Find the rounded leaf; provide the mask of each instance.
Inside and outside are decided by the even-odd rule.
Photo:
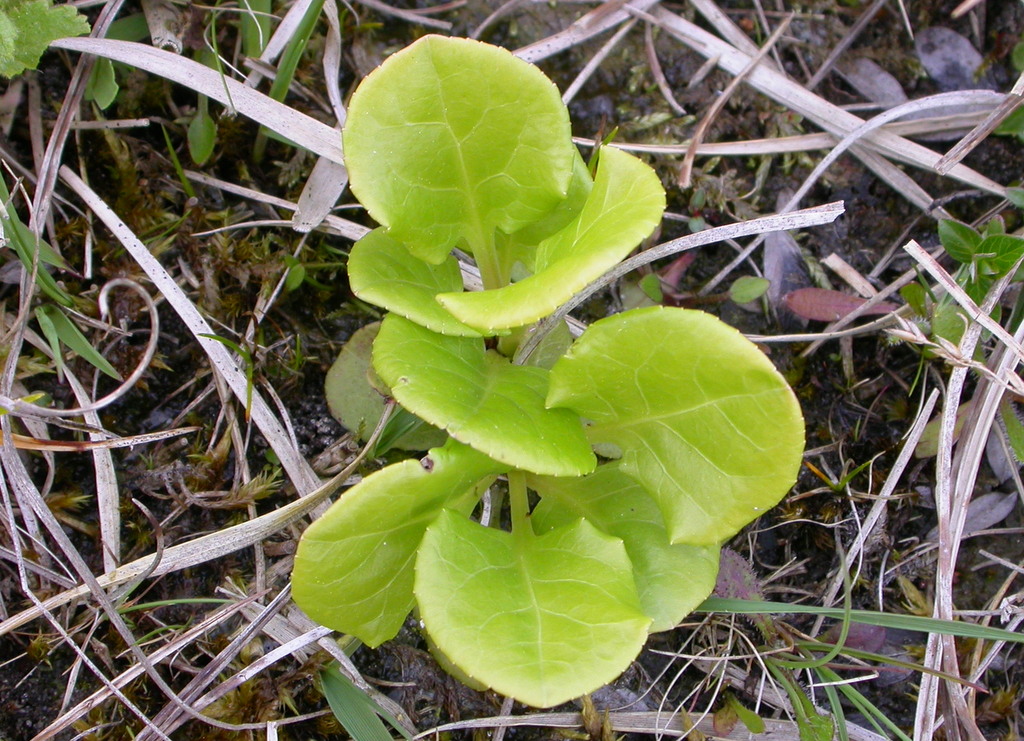
[[[447,510],[428,529],[416,560],[415,594],[421,617],[438,648],[469,676],[508,696],[537,707],[552,707],[603,686],[624,671],[642,648],[650,621],[641,611],[632,576],[632,568],[621,541],[600,532],[582,520],[539,536],[526,532],[513,534],[481,526]]]
[[[481,336],[479,332],[462,323],[449,313],[435,298],[439,293],[461,290],[463,285],[461,273],[457,260],[450,255],[438,264],[428,263],[412,255],[404,245],[397,241],[382,227],[365,234],[352,248],[347,265],[350,288],[357,297],[405,317],[432,330],[443,334],[474,337]]]
[[[622,540],[632,564],[634,577],[643,611],[652,619],[651,632],[669,630],[675,627],[710,595],[715,586],[720,549],[717,545],[670,544],[663,517],[657,503],[635,480],[620,471],[617,463],[608,463],[598,467],[594,473],[584,477],[528,477],[528,484],[543,497],[530,516],[535,529],[542,532],[570,523],[582,517],[599,530]]]
[[[593,443],[612,444],[622,451],[621,470],[641,483],[660,505],[671,543],[719,544],[780,500],[796,479],[804,443],[804,428],[798,401],[769,359],[740,333],[707,313],[654,306],[601,320],[590,326],[552,370],[548,406],[569,408],[592,422],[587,434]]]
[[[536,321],[549,314],[626,257],[659,223],[665,207],[665,193],[657,174],[641,160],[623,151],[609,147],[602,149],[593,187],[581,211],[571,223],[541,243],[536,252],[533,275],[505,287],[477,292],[444,293],[437,300],[464,323],[488,332],[522,326]]]
[[[554,84],[537,68],[498,47],[471,40],[429,35],[393,55],[364,79],[352,97],[342,140],[353,192],[375,220],[385,226],[416,255],[433,263],[440,262],[461,239],[470,247],[492,239],[495,228],[508,234],[538,220],[566,197],[574,156],[568,113]]]
[[[413,605],[413,562],[425,530],[445,507],[468,513],[478,501],[477,483],[508,469],[470,448],[453,441],[432,451],[423,460],[405,460],[374,473],[346,492],[304,532],[297,550],[292,578],[294,600],[311,618],[326,626],[355,636],[372,647],[394,637]]]
[[[440,335],[394,314],[385,318],[374,346],[373,365],[401,405],[427,422],[446,430],[452,437],[507,465],[540,474],[573,476],[591,472],[597,461],[587,442],[580,416],[567,409],[546,409],[544,403],[550,371],[542,368],[513,365],[507,358],[486,350],[482,339]]]

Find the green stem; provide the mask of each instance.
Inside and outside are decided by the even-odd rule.
[[[522,536],[528,533],[531,528],[528,515],[529,507],[527,488],[524,471],[514,470],[508,473],[508,484],[512,521],[512,530],[514,535]]]
[[[508,358],[513,358],[525,334],[526,327],[514,329],[510,334],[498,338],[498,352]]]
[[[483,288],[489,290],[500,288],[508,284],[508,277],[504,273],[493,240],[480,240],[479,244],[473,245],[473,255],[480,271]]]

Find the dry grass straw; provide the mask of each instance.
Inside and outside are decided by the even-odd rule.
[[[124,222],[87,184],[87,173],[59,166],[66,141],[83,110],[82,94],[94,54],[119,61],[191,88],[291,139],[319,157],[297,204],[196,172],[187,173],[191,181],[295,213],[291,222],[265,222],[303,232],[318,229],[355,241],[366,228],[329,213],[348,183],[338,129],[344,121],[344,94],[337,85],[343,39],[336,8],[327,3],[327,32],[322,61],[327,83],[329,125],[270,99],[256,89],[289,43],[310,1],[294,3],[243,83],[168,51],[102,38],[121,7],[117,0],[103,6],[93,38],[64,39],[54,46],[82,53],[60,114],[44,148],[42,131],[33,127],[36,167],[30,226],[38,233],[59,219],[53,196],[58,174],[85,207],[113,233],[149,279],[158,297],[178,314],[207,358],[222,409],[217,428],[239,461],[238,487],[252,480],[247,461],[251,431],[237,410],[248,403],[251,422],[273,448],[299,499],[261,516],[250,506],[247,522],[167,547],[127,564],[120,564],[117,515],[121,498],[109,448],[136,440],[104,434],[97,413],[110,399],[94,400],[86,383],[67,377],[92,435],[105,573],[94,575],[45,502],[46,488],[35,485],[18,454],[10,415],[0,416],[3,509],[0,515],[13,545],[0,554],[18,570],[21,593],[33,606],[0,621],[0,637],[42,617],[77,656],[73,678],[84,666],[101,688],[62,713],[37,739],[54,738],[112,697],[143,723],[143,738],[166,738],[192,719],[241,734],[261,729],[274,738],[282,722],[229,724],[199,713],[278,661],[305,662],[315,650],[325,650],[340,662],[347,675],[397,717],[408,721],[401,708],[368,686],[325,628],[311,624],[290,602],[288,589],[277,586],[290,567],[287,559],[268,564],[260,543],[322,508],[331,495],[348,483],[360,457],[323,484],[298,449],[287,414],[273,387],[250,390],[240,358],[206,335],[215,332],[189,295]],[[710,0],[695,0],[694,7],[721,36],[714,36],[653,0],[611,0],[586,11],[563,29],[516,52],[534,63],[615,30],[564,94],[569,101],[614,48],[642,29],[652,73],[671,109],[683,113],[657,63],[651,38],[657,29],[734,76],[733,86],[745,83],[820,126],[823,132],[781,140],[705,143],[701,132],[673,146],[622,145],[628,149],[703,157],[831,150],[783,210],[793,210],[829,165],[848,151],[925,213],[935,215],[935,200],[890,160],[929,170],[937,167],[956,180],[994,195],[1005,195],[1003,187],[955,161],[961,149],[944,158],[904,137],[946,125],[963,132],[979,123],[985,114],[900,123],[905,114],[973,101],[1005,112],[1008,98],[985,92],[950,94],[908,104],[865,121],[811,93],[863,26],[856,24],[805,86],[782,74],[766,51],[786,41],[784,25],[762,29],[772,40],[761,50]],[[939,534],[935,617],[954,619],[954,573],[964,516],[999,398],[1019,381],[1014,371],[1022,356],[1022,333],[1010,337],[986,312],[1000,297],[1000,286],[977,308],[932,257],[911,242],[907,249],[915,261],[976,320],[958,348],[947,348],[946,359],[957,365],[944,389],[942,434],[936,477]],[[143,647],[118,608],[142,581],[212,560],[242,548],[254,548],[256,573],[252,584],[226,594],[227,602],[153,647]],[[704,677],[699,686],[713,695],[726,685],[744,689],[753,675],[769,677],[742,629],[706,620],[692,635],[702,637],[704,648],[674,654],[676,678],[697,669]],[[973,717],[975,690],[925,674],[917,708],[915,739],[925,741],[944,723],[948,737],[981,738]],[[845,548],[861,569],[863,551],[879,524],[938,396],[935,389],[924,400],[881,493]],[[107,620],[120,634],[134,658],[131,667],[111,677],[68,621],[70,604],[88,604],[96,625]],[[611,731],[676,736],[713,732],[708,705],[695,719],[677,707],[654,712],[610,712],[606,718]],[[173,690],[156,669],[220,629],[233,631],[233,640],[180,690]],[[20,415],[14,366],[24,340],[36,341],[26,326],[33,288],[25,276],[18,313],[2,326],[11,348],[0,383],[5,406]],[[577,713],[544,713],[513,716],[505,715],[441,726],[429,734],[465,729],[518,727],[575,728],[582,722]],[[723,229],[730,236],[827,223],[842,210],[831,205]],[[808,354],[829,339],[877,332],[899,320],[891,316],[849,329],[857,312],[819,333],[758,338],[762,341],[812,342]],[[762,681],[758,701],[789,716],[765,722],[773,738],[799,738],[789,699],[769,678]],[[164,695],[164,707],[151,719],[122,690],[146,674]],[[954,450],[952,427],[969,369],[981,371],[974,410]],[[931,636],[924,665],[957,676],[960,672],[952,639]],[[448,30],[450,22],[422,12],[398,10],[377,0],[360,0],[361,6],[419,25]],[[653,248],[628,265],[631,269],[664,255],[706,244],[721,234],[704,233]],[[244,646],[264,635],[277,646],[244,669],[222,679]],[[284,278],[260,302],[244,334],[251,339],[278,297]],[[981,366],[971,358],[983,327],[994,334],[998,347]],[[875,294],[863,310],[889,297],[918,274],[910,269]],[[709,291],[755,252],[760,236],[705,288]],[[843,577],[837,572],[818,599],[830,606],[839,594]],[[984,658],[976,657],[972,679],[977,680],[999,650],[995,646]],[[478,31],[525,4],[512,0],[484,22]],[[26,417],[23,421],[39,439],[47,436],[44,422]],[[850,738],[867,741],[878,736],[850,723]],[[861,14],[864,21],[882,6],[879,1]],[[42,555],[38,562],[25,558],[29,550]],[[154,325],[149,336],[154,344],[160,329]],[[727,738],[746,738],[739,730]]]

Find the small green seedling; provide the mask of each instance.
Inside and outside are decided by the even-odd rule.
[[[573,342],[563,326],[547,335],[530,357],[512,359],[539,322],[628,255],[659,224],[666,198],[656,174],[641,160],[614,148],[602,148],[593,176],[572,143],[568,114],[556,88],[539,70],[502,49],[474,41],[427,36],[393,56],[363,81],[351,99],[343,140],[353,192],[381,226],[354,245],[349,262],[349,282],[358,298],[389,310],[373,342],[372,369],[402,407],[447,434],[447,441],[422,457],[388,465],[346,492],[301,538],[293,572],[294,598],[313,619],[375,646],[393,637],[414,609],[438,655],[470,678],[530,705],[550,707],[596,689],[621,673],[637,655],[650,632],[673,628],[713,590],[721,543],[780,500],[796,478],[803,446],[803,421],[794,395],[769,360],[739,332],[702,312],[654,306],[598,320]],[[473,256],[486,290],[466,293],[453,248]]]
[[[974,302],[982,306],[995,283],[1009,275],[1013,282],[1024,280],[1024,272],[1017,265],[1024,255],[1024,237],[1008,234],[1001,218],[992,218],[980,231],[956,220],[941,220],[938,225],[938,235],[943,248],[959,265],[952,276]],[[967,316],[957,303],[947,295],[934,300],[922,284],[910,284],[900,292],[922,321],[923,328],[932,338],[947,341],[955,345],[959,343],[969,322]],[[998,320],[1003,309],[997,303],[992,310],[993,318]],[[1015,310],[1015,316],[1019,316],[1020,307]]]

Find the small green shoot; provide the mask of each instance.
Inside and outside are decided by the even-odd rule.
[[[99,109],[104,110],[110,106],[115,100],[120,88],[116,80],[116,76],[113,62],[105,58],[97,58],[87,84],[85,94],[86,100],[94,102]]]
[[[740,304],[746,304],[761,298],[767,291],[770,285],[770,281],[766,278],[753,276],[743,276],[734,281],[730,287],[729,292],[729,298],[734,302]]]
[[[242,44],[243,53],[248,57],[255,59],[261,55],[271,35],[272,8],[272,0],[241,0],[239,5],[242,12],[241,28]]]
[[[198,165],[205,164],[213,152],[217,135],[217,124],[209,113],[209,101],[207,97],[199,94],[197,111],[190,122],[187,131],[187,139],[190,154],[194,163]]]
[[[171,162],[179,181],[186,195],[190,198],[196,198],[195,191],[186,175],[183,167],[171,141],[170,137],[165,127],[161,127]]]

